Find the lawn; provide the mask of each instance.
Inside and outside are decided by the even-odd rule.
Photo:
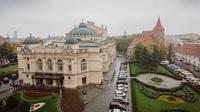
[[[189,102],[185,101],[184,103],[180,104],[172,104],[161,101],[157,98],[156,99],[148,97],[141,92],[139,88],[138,82],[134,80],[132,80],[132,85],[131,83],[132,89],[131,87],[132,91],[132,101],[135,102],[136,102],[135,105],[137,109],[137,112],[160,112],[160,110],[167,109],[183,109],[187,110],[191,112],[199,112],[200,108],[199,106],[200,104],[200,95],[193,90],[188,86],[185,87],[188,89],[196,95],[197,95],[197,101],[193,102]]]
[[[136,112],[160,112],[161,110],[174,109],[180,109],[187,110],[190,112],[199,112],[200,108],[199,106],[200,104],[200,95],[195,91],[187,85],[186,84],[184,88],[186,88],[190,91],[197,96],[197,100],[194,102],[192,102],[184,101],[184,103],[176,104],[164,102],[162,101],[158,98],[151,98],[142,93],[142,92],[139,87],[139,83],[141,82],[135,81],[138,79],[132,79],[131,84],[132,97],[133,105],[133,109],[136,109]],[[168,70],[164,67],[160,65],[158,66],[156,70],[152,71],[142,69],[138,64],[131,64],[130,67],[130,72],[131,76],[136,76],[143,72],[154,72],[164,74],[167,76],[177,78],[176,74]],[[183,89],[181,89],[176,91],[177,94],[181,94],[183,93]],[[165,93],[167,94],[171,92],[166,91]],[[158,89],[157,91],[159,91]]]
[[[178,77],[176,75],[165,68],[163,66],[159,65],[156,70],[151,71],[147,70],[145,70],[141,68],[140,67],[139,65],[135,63],[136,64],[131,64],[130,67],[130,72],[131,76],[136,76],[140,73],[145,72],[157,72],[162,74],[162,73],[175,78],[178,79]]]
[[[5,73],[17,71],[18,65],[10,65],[10,66],[2,68],[0,68],[0,73],[6,72]]]
[[[39,110],[36,112],[59,112],[57,108],[58,98],[58,96],[56,95],[51,95],[43,97],[35,98],[29,97],[24,95],[23,92],[20,92],[14,95],[14,98],[15,96],[18,100],[18,101],[22,103],[23,102],[29,102],[27,103],[32,104],[41,102],[45,102],[45,106],[43,107]],[[20,112],[19,110],[19,106],[16,106],[18,107],[14,109],[15,111],[16,112]]]

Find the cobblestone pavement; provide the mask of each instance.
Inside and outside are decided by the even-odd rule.
[[[12,87],[8,84],[10,83],[4,84],[2,81],[1,83],[2,85],[0,87],[0,98],[1,98],[11,95],[13,90]]]
[[[121,61],[120,59],[116,59],[115,63],[111,67],[107,75],[104,75],[104,78],[109,79],[109,81],[108,85],[105,89],[102,94],[101,94],[97,97],[89,102],[85,107],[85,108],[84,112],[108,112],[109,106],[109,104],[112,99],[114,95],[115,86],[116,82],[116,76],[118,75],[120,63]],[[115,73],[116,73],[113,78],[113,73],[115,69]]]
[[[13,93],[13,89],[11,88],[0,92],[0,99],[11,95]]]

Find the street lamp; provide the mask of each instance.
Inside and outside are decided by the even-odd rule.
[[[87,91],[86,90],[82,90],[83,97],[84,101],[86,101],[86,97]]]

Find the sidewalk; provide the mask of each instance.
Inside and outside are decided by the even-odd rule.
[[[91,84],[80,88],[78,89],[80,94],[81,99],[85,102],[84,103],[86,104],[92,100],[93,100],[100,95],[105,91],[107,87],[109,87],[113,77],[116,66],[119,61],[117,58],[112,64],[110,68],[109,72],[108,72],[105,74],[103,74],[104,79],[103,84],[103,88],[105,89],[100,89],[96,88],[96,86]],[[82,90],[86,90],[87,92],[87,94],[85,96],[86,100],[84,101],[84,96],[83,97]]]
[[[4,85],[3,83],[0,87],[0,93],[7,90],[13,88],[8,84]]]

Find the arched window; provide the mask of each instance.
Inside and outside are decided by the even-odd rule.
[[[84,59],[82,59],[81,62],[81,71],[83,71],[87,70],[87,61]]]
[[[42,70],[43,69],[42,66],[42,61],[43,60],[39,59],[37,61],[37,66],[38,70]]]
[[[57,62],[58,67],[57,65],[59,71],[62,71],[63,69],[63,63],[61,59],[60,58]]]
[[[49,59],[48,58],[47,63],[48,70],[52,71],[53,69],[53,63],[51,59]]]

